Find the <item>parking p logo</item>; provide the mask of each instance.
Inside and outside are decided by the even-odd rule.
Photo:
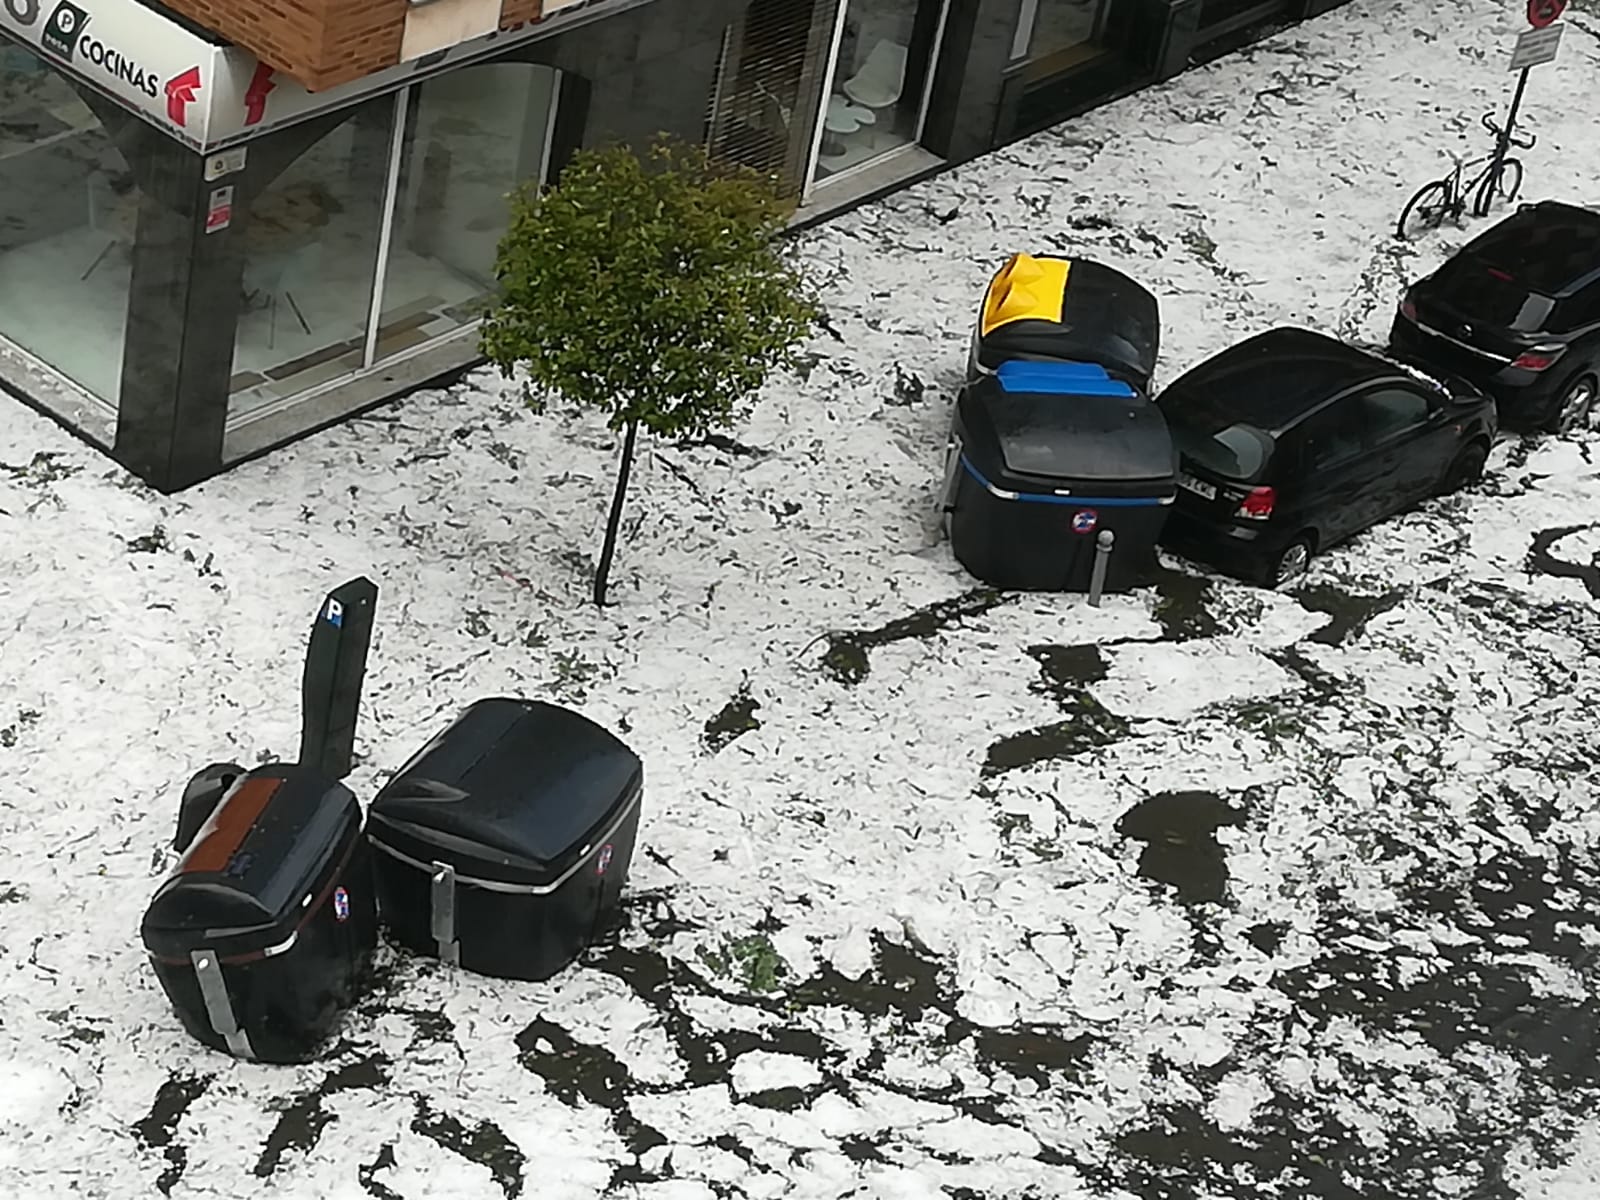
[[[67,61],[71,61],[77,45],[90,18],[86,11],[67,0],[61,0],[52,12],[41,33],[40,39],[43,49]]]

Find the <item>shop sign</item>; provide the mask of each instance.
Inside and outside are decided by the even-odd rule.
[[[259,134],[333,110],[350,107],[368,97],[396,90],[454,67],[489,58],[519,44],[554,35],[640,5],[649,0],[575,0],[558,6],[546,4],[546,18],[489,34],[315,94],[241,48],[210,44],[138,0],[0,0],[0,28],[35,46],[64,71],[91,84],[184,143],[208,151],[222,150]]]
[[[24,39],[66,71],[194,145],[205,141],[206,88],[217,49],[135,0],[0,0],[0,26]]]
[[[208,146],[219,147],[334,109],[348,108],[368,96],[394,90],[452,67],[483,59],[524,42],[570,30],[576,26],[642,4],[647,0],[572,0],[558,7],[546,1],[546,18],[509,29],[503,29],[324,91],[313,92],[239,47],[216,49],[207,120]]]

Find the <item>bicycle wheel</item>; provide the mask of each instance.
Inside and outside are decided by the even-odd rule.
[[[1437,228],[1452,208],[1451,188],[1445,180],[1437,180],[1427,184],[1411,197],[1403,210],[1397,225],[1397,237],[1401,240],[1407,240],[1411,233]]]
[[[1503,160],[1500,175],[1491,193],[1490,186],[1490,176],[1486,173],[1478,185],[1473,207],[1475,216],[1486,216],[1498,202],[1511,203],[1519,192],[1523,181],[1524,169],[1519,159],[1508,157]]]

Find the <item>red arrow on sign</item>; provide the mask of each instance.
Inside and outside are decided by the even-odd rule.
[[[1528,0],[1527,17],[1531,26],[1536,29],[1545,28],[1552,24],[1560,17],[1566,6],[1567,0]]]
[[[175,124],[181,127],[186,126],[186,119],[189,106],[197,101],[196,92],[202,89],[202,77],[199,67],[192,67],[186,71],[168,80],[164,85],[169,119]]]

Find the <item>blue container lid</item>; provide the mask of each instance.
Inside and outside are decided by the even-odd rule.
[[[1055,362],[1012,360],[999,365],[996,376],[1002,391],[1010,393],[1111,397],[1133,399],[1137,396],[1131,385],[1111,378],[1103,367],[1097,364],[1061,361]]]

